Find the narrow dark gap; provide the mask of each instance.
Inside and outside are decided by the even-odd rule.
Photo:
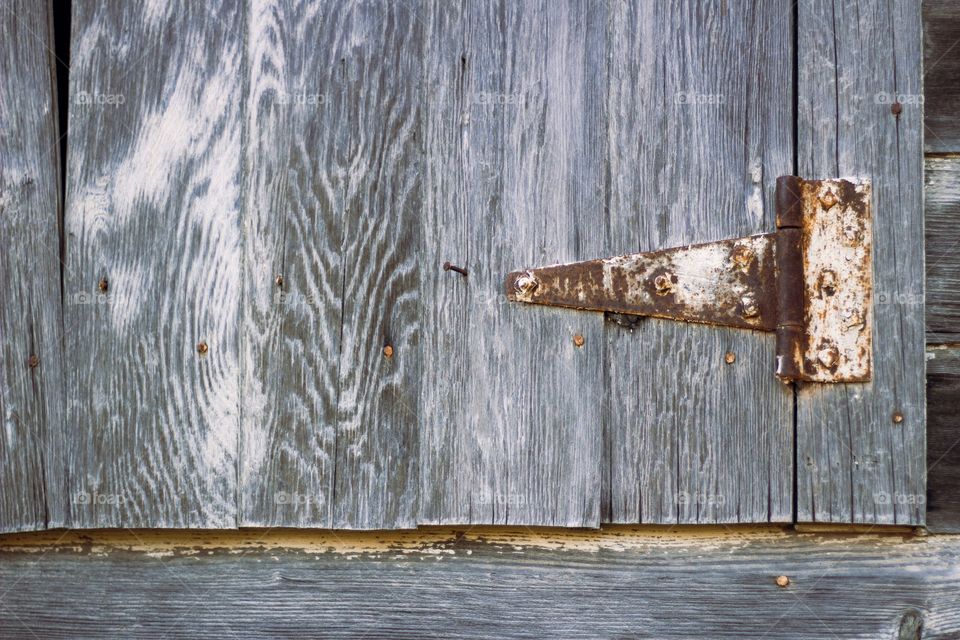
[[[794,2],[792,6],[792,37],[793,47],[792,84],[793,88],[792,103],[792,113],[793,175],[799,175],[800,168],[799,163],[799,2]],[[792,519],[795,526],[798,522],[799,490],[799,473],[798,469],[799,457],[798,449],[799,445],[798,429],[799,383],[791,382],[793,401],[792,412],[793,434],[793,479],[792,502]]]
[[[55,63],[55,84],[58,120],[59,168],[59,207],[58,216],[61,298],[63,293],[65,246],[65,227],[64,222],[67,156],[69,91],[70,41],[72,4],[72,0],[56,0],[52,3],[53,11],[52,15]]]

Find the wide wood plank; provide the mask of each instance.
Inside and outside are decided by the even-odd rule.
[[[0,550],[0,582],[7,587],[0,601],[0,636],[11,639],[98,637],[150,638],[247,637],[410,637],[533,638],[537,637],[762,638],[956,638],[960,633],[960,539],[949,537],[791,535],[771,532],[739,534],[712,530],[709,535],[614,530],[593,535],[547,532],[536,536],[507,532],[415,534],[403,539],[314,532],[297,548],[279,547],[266,531],[249,532],[249,541],[228,552],[225,539],[168,543],[139,531],[105,544],[96,537],[69,537],[54,547],[19,541]],[[789,585],[777,586],[777,576],[787,576]]]
[[[63,526],[65,514],[64,434],[59,212],[59,153],[51,7],[49,2],[11,1],[0,5],[0,120],[0,346],[0,510],[0,532]]]
[[[418,492],[417,263],[420,172],[419,150],[421,41],[416,3],[322,3],[265,1],[252,2],[247,26],[250,51],[245,218],[245,372],[241,469],[241,525],[388,528],[415,525]]]
[[[64,279],[66,352],[68,361],[67,406],[71,437],[67,450],[72,527],[220,527],[236,525],[237,448],[240,405],[239,323],[241,304],[241,256],[240,191],[244,41],[242,6],[230,0],[205,3],[156,1],[141,3],[113,0],[105,3],[74,3]]]
[[[941,157],[928,157],[925,161],[925,199],[924,203],[926,252],[926,340],[928,344],[960,343],[960,249],[960,161],[960,156]]]
[[[923,0],[924,82],[922,95],[919,99],[925,112],[925,149],[930,152],[960,152],[960,122],[957,117],[960,107],[960,11],[960,5],[954,0]],[[902,102],[918,102],[918,96],[913,94],[897,97]]]
[[[799,389],[797,424],[798,521],[923,525],[924,521],[925,474],[924,309],[922,106],[905,102],[896,116],[889,105],[873,98],[878,93],[919,95],[922,89],[920,3],[865,0],[837,3],[826,0],[803,0],[799,5],[798,39],[799,53],[798,172],[808,178],[855,176],[870,178],[873,184],[874,290],[873,381],[865,384],[807,385]]]
[[[609,118],[610,227],[605,256],[716,240],[772,230],[776,224],[772,198],[776,176],[792,173],[792,48],[790,2],[754,4],[678,0],[664,3],[611,3]],[[604,520],[619,522],[686,523],[788,521],[792,515],[793,393],[774,378],[773,335],[652,319],[629,322],[608,322],[605,328],[607,386],[604,405]],[[724,360],[729,351],[736,359],[731,365]]]
[[[425,171],[422,264],[421,522],[595,526],[599,520],[600,425],[604,388],[602,372],[602,316],[573,311],[511,304],[504,299],[504,276],[515,269],[602,256],[604,248],[606,5],[586,0],[517,2],[476,0],[449,2],[434,0],[424,10]],[[468,276],[441,269],[446,260],[469,271]],[[574,345],[575,334],[584,337],[582,348]]]

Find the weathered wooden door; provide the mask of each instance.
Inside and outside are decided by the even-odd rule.
[[[134,3],[118,1],[74,4],[65,205],[58,237],[54,215],[56,168],[43,151],[56,136],[49,103],[4,109],[4,155],[32,168],[3,171],[3,190],[22,214],[3,226],[4,434],[0,473],[23,489],[0,499],[0,530],[52,527],[274,527],[403,528],[426,524],[510,524],[596,527],[603,523],[843,522],[911,525],[924,523],[923,265],[921,109],[888,97],[920,93],[919,9],[913,2],[858,2],[855,9],[816,0],[753,3],[722,0],[422,1]],[[773,230],[773,184],[783,174],[869,177],[874,185],[874,376],[870,383],[783,385],[773,376],[773,334],[509,304],[503,293],[503,276],[516,268],[610,256]],[[49,75],[40,39],[24,38],[4,61],[4,101]],[[43,11],[25,8],[17,27],[47,33]],[[24,249],[44,236],[52,254]]]

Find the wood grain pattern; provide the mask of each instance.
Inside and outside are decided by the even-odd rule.
[[[346,12],[325,10],[297,2],[253,2],[248,5],[248,49],[247,133],[245,174],[243,347],[245,364],[240,471],[240,525],[332,526],[334,466],[337,421],[338,363],[340,344],[344,181],[342,124],[348,117],[340,55],[341,35],[348,27]]]
[[[960,631],[960,540],[954,537],[852,536],[715,533],[699,537],[607,532],[596,536],[551,535],[537,542],[518,535],[452,536],[439,539],[344,544],[332,535],[320,536],[309,549],[257,548],[262,542],[236,553],[202,547],[133,550],[102,545],[89,538],[53,547],[12,546],[0,552],[0,581],[10,586],[0,602],[0,636],[11,639],[98,637],[150,638],[247,637],[419,637],[524,638],[540,637],[763,638],[921,638],[956,638]],[[777,587],[777,575],[791,579],[788,587]]]
[[[421,263],[423,312],[421,396],[421,522],[595,526],[599,520],[600,426],[604,388],[602,374],[602,316],[506,303],[504,275],[519,268],[603,256],[606,18],[604,5],[583,0],[558,3],[466,0],[462,2],[428,2],[424,12],[425,178]],[[467,278],[440,268],[446,260],[469,270]],[[572,343],[575,333],[584,336],[582,349]]]
[[[773,194],[776,176],[791,173],[792,147],[791,23],[789,2],[729,6],[722,2],[673,1],[668,3],[612,3],[609,107],[610,225],[607,256],[765,232],[775,228]],[[774,340],[770,334],[649,319],[632,323],[630,330],[613,321],[605,329],[607,384],[604,407],[604,519],[615,522],[686,523],[788,521],[792,515],[792,393],[774,378]],[[735,353],[735,364],[725,364],[725,352]]]
[[[874,224],[874,370],[871,384],[807,385],[799,390],[797,423],[798,521],[843,522],[916,525],[924,523],[925,471],[924,328],[922,170],[922,105],[905,103],[898,118],[877,94],[919,95],[921,91],[921,20],[919,3],[876,0],[836,3],[825,0],[805,0],[799,4],[799,57],[798,172],[805,177],[863,176],[872,179]],[[904,415],[901,424],[891,418],[896,411]]]
[[[416,3],[326,3],[265,1],[252,3],[248,25],[250,52],[246,210],[245,396],[241,473],[242,525],[331,526],[342,528],[391,528],[415,525],[418,476],[417,370],[419,155],[421,41]],[[393,356],[383,355],[388,344]]]
[[[960,218],[960,157],[952,156],[928,157],[925,162],[925,199],[924,203],[926,252],[926,340],[928,344],[960,343],[960,250],[960,239],[957,222]]]
[[[243,7],[229,0],[208,3],[164,2],[131,3],[118,0],[100,3],[75,3],[73,18],[69,155],[66,210],[65,331],[68,366],[67,407],[71,438],[67,452],[71,527],[235,527],[240,395],[239,323],[241,299],[241,258],[240,189],[243,77]]]
[[[929,152],[960,152],[960,123],[956,117],[960,107],[960,26],[960,5],[953,0],[923,0],[922,5],[924,53],[923,57],[924,77],[922,100],[924,113],[925,149]],[[917,95],[906,95],[900,101],[917,101]]]
[[[65,515],[64,432],[59,220],[59,154],[51,8],[49,2],[15,2],[0,4],[0,157],[0,421],[0,532],[36,529],[63,525]],[[31,357],[37,357],[36,365],[31,367]]]
[[[940,533],[960,533],[960,493],[956,490],[960,483],[960,425],[957,418],[957,407],[960,402],[960,349],[953,347],[932,347],[927,350],[927,470],[928,474],[927,511],[927,525],[930,531]]]

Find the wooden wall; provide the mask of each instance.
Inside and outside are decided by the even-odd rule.
[[[960,417],[957,410],[960,405],[960,239],[957,232],[960,213],[960,64],[960,6],[949,0],[927,0],[923,3],[924,19],[924,94],[926,167],[925,172],[926,255],[927,379],[928,425],[927,429],[928,527],[933,532],[960,532]]]

